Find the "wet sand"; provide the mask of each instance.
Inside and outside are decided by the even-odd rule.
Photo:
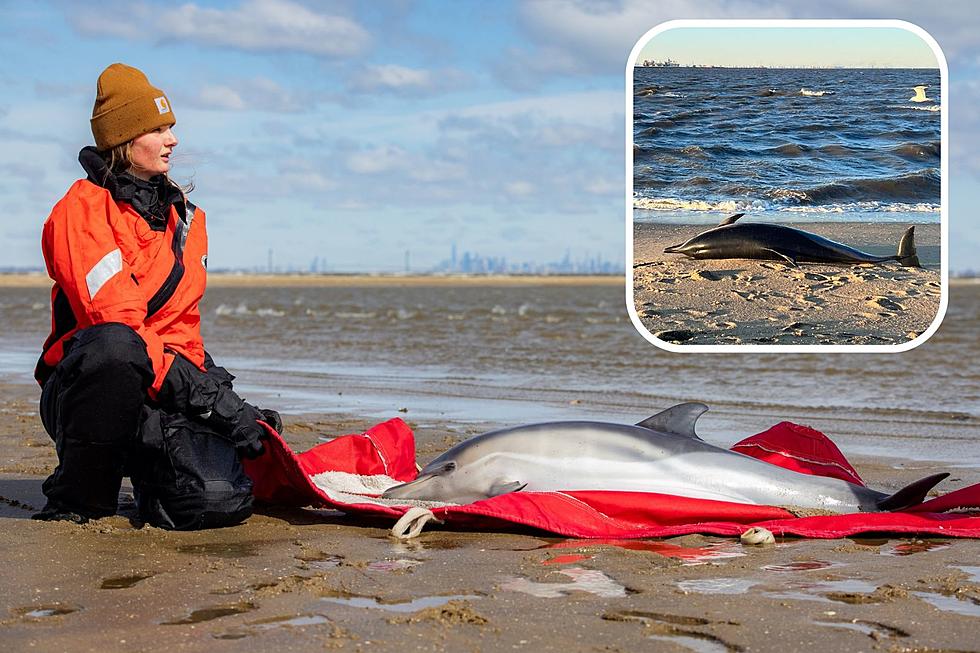
[[[39,485],[55,464],[55,453],[36,416],[37,389],[27,385],[2,385],[0,446],[0,556],[5,580],[0,609],[0,643],[6,651],[289,651],[293,650],[580,651],[687,650],[703,651],[828,650],[976,650],[976,630],[980,613],[980,541],[900,538],[825,540],[788,539],[767,547],[744,547],[732,539],[696,536],[659,540],[605,542],[561,539],[534,532],[468,533],[431,529],[406,544],[388,538],[389,523],[350,520],[330,510],[264,509],[239,528],[177,534],[131,524],[132,500],[124,487],[121,515],[82,526],[31,521],[27,517],[44,503]],[[362,431],[373,423],[363,418],[331,415],[288,415],[285,437],[297,451],[317,444],[319,436]],[[927,462],[853,459],[869,484],[882,489],[896,488],[937,468]],[[417,429],[420,461],[424,462],[477,428],[433,422]],[[941,485],[946,492],[980,480],[980,469],[954,469],[954,478]]]
[[[843,266],[805,263],[795,268],[778,261],[728,260],[694,260],[678,254],[664,254],[664,247],[682,242],[710,228],[703,225],[635,223],[634,230],[633,293],[636,310],[644,327],[659,339],[676,344],[846,344],[895,345],[913,339],[926,330],[937,315],[941,298],[940,225],[916,225],[915,237],[922,268],[902,267],[892,263]],[[841,242],[875,255],[893,255],[906,224],[826,223],[792,225]]]

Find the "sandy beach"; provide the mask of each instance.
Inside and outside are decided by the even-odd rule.
[[[805,650],[976,651],[976,626],[980,611],[980,541],[898,538],[823,540],[786,539],[767,547],[745,547],[732,539],[699,536],[643,541],[568,540],[534,532],[472,533],[428,529],[416,540],[401,543],[387,536],[390,524],[350,520],[332,511],[264,508],[240,527],[202,532],[168,532],[134,524],[131,495],[124,486],[120,515],[82,525],[30,521],[29,515],[44,503],[39,486],[55,463],[54,451],[35,414],[37,389],[26,384],[5,384],[0,410],[7,418],[0,433],[0,551],[5,579],[0,618],[0,640],[6,650],[68,651],[379,650],[495,651],[500,650],[591,651],[670,650],[719,651]],[[359,432],[372,424],[362,418],[310,414],[286,416],[286,438],[297,451],[316,445],[320,436]],[[936,467],[909,461],[854,459],[869,485],[894,489]],[[416,430],[422,463],[472,431],[446,423],[430,423]],[[943,484],[946,491],[980,480],[977,469],[965,469]]]
[[[941,296],[940,225],[916,225],[916,243],[923,268],[902,267],[890,263],[847,266],[805,263],[795,268],[781,262],[742,260],[699,260],[662,252],[666,246],[680,243],[709,228],[703,225],[678,225],[634,223],[633,295],[637,312],[644,327],[659,339],[676,344],[833,344],[892,345],[912,340],[928,328],[938,312]],[[834,223],[792,225],[847,244],[875,255],[893,255],[905,225],[894,223]]]

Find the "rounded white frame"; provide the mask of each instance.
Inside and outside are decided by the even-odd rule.
[[[626,65],[625,107],[626,139],[626,247],[625,260],[632,262],[626,271],[626,304],[631,321],[641,336],[656,346],[667,351],[685,353],[727,352],[746,353],[895,353],[911,350],[928,340],[940,326],[947,312],[949,283],[948,274],[948,107],[949,77],[947,61],[939,45],[931,35],[919,26],[906,21],[865,19],[844,20],[778,19],[720,19],[716,20],[687,19],[669,21],[658,25],[646,32],[633,47]],[[641,51],[652,38],[673,28],[718,27],[796,28],[801,27],[896,28],[911,32],[923,40],[932,50],[939,66],[941,78],[940,100],[941,124],[941,289],[940,306],[934,319],[928,328],[912,340],[894,345],[778,345],[756,344],[730,345],[681,345],[664,341],[651,334],[642,323],[636,310],[634,295],[633,240],[633,79],[635,63]]]

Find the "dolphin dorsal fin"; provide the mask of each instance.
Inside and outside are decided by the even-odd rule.
[[[723,220],[719,223],[719,226],[723,226],[733,224],[739,219],[745,215],[744,213],[739,213],[728,217]]]
[[[699,417],[708,410],[708,406],[699,402],[688,402],[673,406],[638,423],[638,426],[664,433],[670,433],[696,439],[700,439],[695,430],[695,426]]]

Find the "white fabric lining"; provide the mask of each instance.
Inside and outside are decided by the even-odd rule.
[[[406,499],[383,499],[380,495],[388,488],[402,483],[386,475],[365,476],[335,471],[328,471],[310,476],[310,480],[331,499],[339,503],[352,504],[368,503],[383,506],[393,507],[398,506],[415,506],[425,508],[432,508],[459,505],[451,503]]]

